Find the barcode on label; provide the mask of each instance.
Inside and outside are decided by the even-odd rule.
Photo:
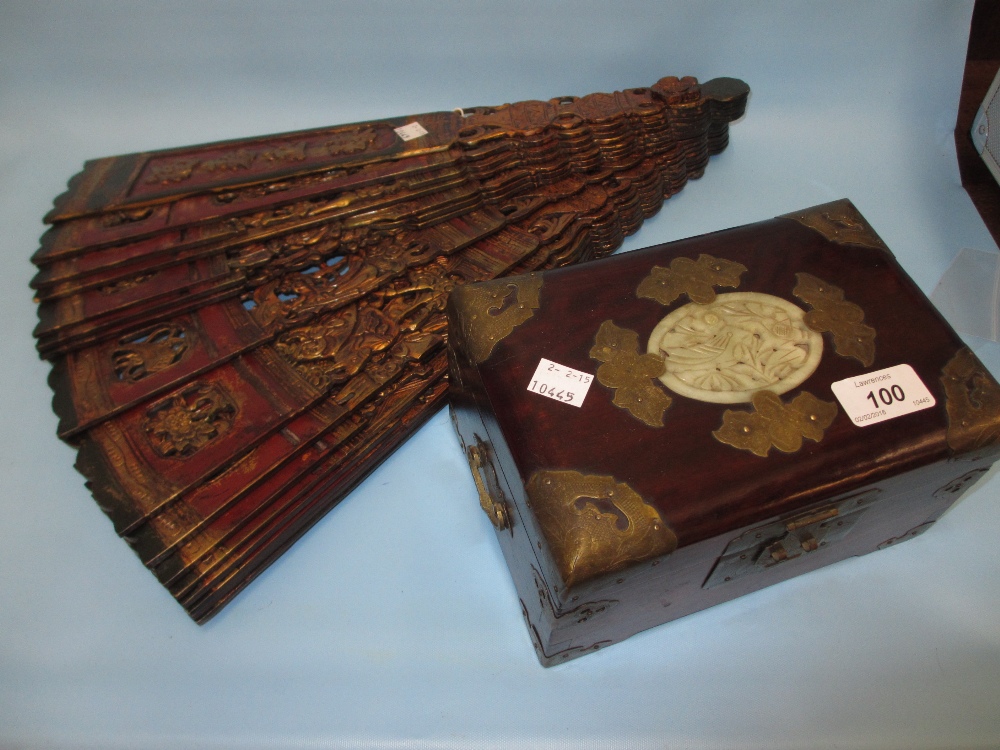
[[[593,375],[542,358],[539,363],[527,387],[528,391],[577,407],[581,407],[593,380]]]
[[[428,131],[418,122],[413,122],[406,125],[394,129],[394,131],[403,141],[407,141],[427,135]]]
[[[864,427],[932,407],[937,402],[911,366],[903,364],[832,383],[831,389],[855,425]]]

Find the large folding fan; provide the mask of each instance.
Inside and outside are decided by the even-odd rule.
[[[446,394],[445,301],[454,285],[574,263],[609,254],[728,144],[728,125],[743,114],[749,90],[740,80],[669,77],[648,88],[420,115],[89,161],[45,219],[52,224],[36,254],[37,350],[54,365],[50,377],[61,437],[79,448],[77,466],[116,529],[195,620],[208,619],[338,501],[440,406]]]

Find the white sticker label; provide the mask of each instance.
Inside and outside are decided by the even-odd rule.
[[[855,425],[863,427],[935,406],[935,399],[910,365],[903,364],[832,383],[831,389]]]
[[[413,122],[406,125],[394,129],[394,132],[404,141],[412,140],[428,134],[428,131],[418,122]]]
[[[539,363],[526,390],[581,408],[593,379],[593,375],[542,358]]]

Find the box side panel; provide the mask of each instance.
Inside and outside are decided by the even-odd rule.
[[[573,656],[585,653],[596,645],[608,645],[645,630],[851,557],[866,554],[911,539],[927,530],[954,502],[988,471],[996,457],[980,453],[965,460],[946,460],[814,506],[803,511],[735,530],[732,534],[705,540],[677,550],[670,556],[591,583],[572,593],[582,601],[593,602],[587,620],[558,618],[546,646],[552,653]],[[822,523],[833,531],[826,536],[815,528]],[[816,546],[801,544],[815,532]],[[850,507],[858,502],[861,507],[853,514]],[[846,532],[838,533],[838,524],[848,527]]]

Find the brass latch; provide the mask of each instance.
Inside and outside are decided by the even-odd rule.
[[[833,505],[784,521],[773,523],[747,531],[730,542],[702,587],[710,588],[809,554],[842,538],[851,530],[863,513],[875,500],[880,491],[875,489],[842,500]]]
[[[510,527],[510,521],[508,512],[495,470],[487,457],[489,449],[486,443],[476,436],[476,445],[467,448],[467,456],[479,496],[481,507],[489,518],[493,526],[499,531]],[[491,493],[490,489],[500,496],[501,500],[496,500]]]

